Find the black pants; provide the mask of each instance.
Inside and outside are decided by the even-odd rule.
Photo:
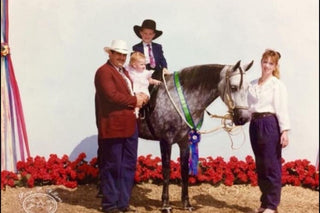
[[[258,184],[262,194],[260,199],[262,208],[267,208],[275,210],[280,203],[281,191],[282,184],[281,181],[282,170],[281,159],[281,150],[282,150],[280,142],[280,131],[278,123],[276,116],[272,116],[264,117],[251,120],[249,128],[250,138],[252,148],[255,156],[256,164],[256,169],[258,176]]]

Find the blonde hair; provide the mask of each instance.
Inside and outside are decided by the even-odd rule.
[[[131,67],[133,64],[134,63],[140,59],[144,59],[146,58],[144,54],[140,52],[133,52],[131,55],[129,64],[130,64]]]
[[[262,56],[261,61],[269,57],[273,60],[272,61],[276,64],[276,67],[272,74],[279,79],[280,77],[279,65],[278,62],[281,57],[281,54],[277,51],[270,49],[266,49]]]

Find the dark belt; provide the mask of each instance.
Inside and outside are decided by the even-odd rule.
[[[251,118],[253,120],[257,119],[271,116],[275,116],[275,114],[270,112],[254,112],[256,113],[252,113]]]

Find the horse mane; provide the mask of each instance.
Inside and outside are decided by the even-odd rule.
[[[215,82],[219,82],[220,80],[220,73],[223,68],[226,65],[214,64],[207,64],[205,65],[199,65],[188,67],[185,68],[180,71],[179,76],[180,82],[184,89],[187,90],[192,90],[197,88],[200,86],[204,89],[212,89],[213,87],[217,87],[218,84],[213,83]]]

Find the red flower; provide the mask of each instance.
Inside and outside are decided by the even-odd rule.
[[[193,176],[189,176],[188,182],[191,184],[195,184],[196,182],[196,178]]]
[[[44,157],[38,156],[34,158],[30,157],[25,161],[18,161],[17,166],[18,174],[12,172],[4,171],[1,172],[1,190],[8,186],[25,186],[32,187],[36,185],[52,184],[63,185],[67,187],[74,188],[79,184],[94,183],[98,181],[99,173],[97,158],[93,158],[89,163],[85,161],[86,153],[80,153],[76,160],[71,163],[67,155],[63,155],[61,159],[55,154],[51,154],[47,162]],[[253,157],[247,156],[243,162],[236,157],[230,157],[229,162],[225,162],[223,158],[219,156],[216,158],[208,157],[199,159],[198,176],[189,176],[188,183],[193,184],[207,182],[214,185],[222,183],[228,186],[235,184],[246,184],[250,183],[253,187],[257,185],[257,177],[255,163]],[[319,171],[307,160],[298,160],[290,162],[286,162],[282,158],[282,185],[289,184],[296,186],[302,186],[317,190],[319,189]],[[138,156],[135,177],[135,182],[138,183],[151,181],[157,183],[163,180],[161,159],[158,157],[153,158],[152,155]],[[170,161],[170,181],[177,183],[181,183],[180,164],[180,158],[175,161]]]
[[[27,180],[27,186],[31,188],[34,186],[34,179],[35,178],[31,177]]]

